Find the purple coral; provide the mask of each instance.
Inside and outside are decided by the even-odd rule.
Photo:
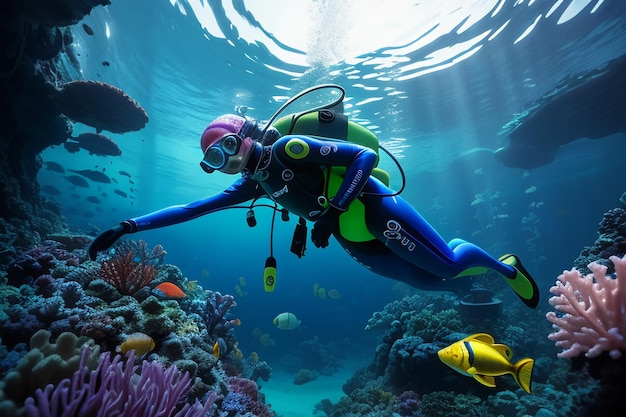
[[[122,332],[122,323],[106,314],[100,314],[86,317],[84,321],[80,321],[80,325],[73,328],[79,327],[81,336],[85,336],[90,338],[109,349],[114,349],[116,345],[121,341],[119,339]]]
[[[411,390],[403,392],[400,396],[398,396],[394,407],[401,416],[413,416],[420,410],[422,405],[420,400],[418,394]]]
[[[230,308],[236,306],[236,303],[233,296],[228,294],[224,295],[217,291],[214,291],[206,303],[204,320],[210,333],[214,332],[219,327],[225,327],[226,329],[230,328],[230,324],[225,320],[225,316],[229,309]]]
[[[117,247],[117,251],[122,252],[131,252],[138,258],[141,263],[162,264],[164,258],[167,254],[162,245],[158,244],[151,249],[149,249],[146,241],[140,238],[138,241],[130,240],[124,240],[119,243]]]
[[[10,349],[20,342],[28,343],[31,337],[36,331],[45,327],[43,323],[38,320],[37,316],[28,312],[25,308],[20,305],[14,305],[4,310],[8,318],[0,322],[0,336],[2,343]]]
[[[79,266],[80,262],[78,257],[72,253],[64,249],[61,243],[50,241],[46,241],[44,245],[38,246],[22,254],[9,266],[7,276],[9,284],[15,286],[26,284],[30,285],[38,277],[45,274],[49,274],[56,266],[60,262],[64,262],[66,266]]]
[[[82,286],[78,283],[73,281],[63,282],[59,284],[60,295],[63,299],[65,303],[65,308],[72,308],[78,305],[87,298],[83,290]]]
[[[553,325],[558,330],[547,337],[556,342],[556,346],[566,349],[556,356],[563,358],[572,358],[584,353],[588,357],[596,357],[606,350],[613,359],[621,357],[626,348],[626,257],[610,256],[618,276],[614,279],[606,275],[607,267],[594,262],[588,266],[592,273],[583,277],[578,270],[563,271],[555,285],[550,290],[553,295],[548,302],[564,315],[559,316],[554,312],[547,313],[546,317]]]
[[[9,284],[18,287],[21,285],[26,284],[30,285],[38,277],[45,274],[49,274],[54,265],[54,256],[49,253],[40,253],[37,251],[33,250],[22,254],[14,263],[9,266],[7,276]]]
[[[54,277],[48,274],[44,274],[36,278],[34,282],[35,293],[44,297],[45,298],[52,297],[57,290],[57,284]]]
[[[204,405],[198,403],[180,405],[192,385],[188,372],[181,376],[180,371],[175,367],[170,367],[166,371],[161,363],[144,361],[141,366],[133,366],[134,352],[130,353],[127,364],[121,362],[122,356],[116,355],[112,360],[109,352],[102,353],[97,369],[90,373],[87,367],[87,362],[90,352],[90,348],[83,348],[79,368],[71,379],[65,379],[55,386],[49,384],[44,390],[38,389],[33,397],[29,397],[24,404],[28,417],[44,417],[84,415],[94,416],[115,415],[122,417],[163,417],[174,416],[178,417],[205,416],[211,409],[217,395],[214,391],[210,394]]]
[[[162,245],[158,244],[154,246],[151,250],[148,251],[147,242],[141,239],[138,242],[139,255],[144,263],[145,262],[154,261],[159,264],[163,263],[163,259],[167,253],[164,249]]]

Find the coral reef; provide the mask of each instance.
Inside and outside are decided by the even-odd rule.
[[[315,408],[330,417],[347,417],[392,415],[397,402],[397,397],[383,388],[366,388],[357,390],[349,397],[342,397],[337,404],[333,404],[326,399],[317,404]]]
[[[304,341],[298,347],[299,366],[308,368],[323,375],[329,376],[336,372],[341,366],[341,362],[338,356],[342,351],[339,347],[328,344],[323,344],[316,335],[312,338]]]
[[[421,409],[422,408],[422,404],[418,394],[410,390],[404,392],[398,396],[394,405],[395,411],[401,416],[405,417],[409,417],[413,416],[418,417]]]
[[[235,377],[230,377],[228,381],[229,390],[220,407],[226,412],[228,417],[246,417],[250,416],[263,417],[275,417],[276,413],[266,406],[262,400],[261,395],[255,382],[245,378]]]
[[[607,266],[609,274],[614,272],[613,266],[609,259],[612,255],[622,257],[626,254],[626,210],[622,208],[616,208],[605,212],[598,228],[598,236],[593,245],[584,247],[572,266],[583,274],[588,274],[590,271],[587,266],[594,262]]]
[[[154,270],[154,279],[127,295],[121,294],[114,286],[100,278],[103,264],[115,258],[101,257],[101,263],[88,260],[81,246],[69,251],[55,244],[39,246],[18,255],[0,285],[0,336],[6,352],[0,356],[4,377],[0,394],[0,411],[20,417],[25,414],[24,402],[27,397],[33,397],[28,404],[42,415],[57,415],[57,411],[49,409],[57,398],[65,398],[67,408],[72,408],[70,395],[79,395],[95,388],[81,388],[71,381],[74,372],[83,373],[73,379],[87,380],[87,370],[78,368],[81,348],[87,341],[97,357],[98,352],[111,353],[130,335],[137,332],[145,333],[154,340],[156,348],[138,367],[120,368],[120,374],[137,373],[149,375],[160,362],[174,373],[176,369],[187,373],[189,404],[202,399],[214,391],[218,396],[215,400],[215,409],[225,413],[228,405],[237,406],[224,415],[271,416],[273,412],[258,391],[256,379],[269,380],[272,368],[264,361],[245,361],[239,348],[231,311],[237,304],[231,295],[202,289],[196,282],[189,287],[193,289],[183,299],[169,299],[153,289],[158,283],[168,281],[187,289],[189,282],[175,265],[163,264],[164,249],[160,245],[149,251],[142,243],[125,243],[126,248],[134,248],[124,259],[136,257],[138,252],[144,254],[143,263]],[[232,377],[245,379],[248,385],[254,385],[257,394],[252,396],[238,392],[228,397],[232,386],[239,388],[241,384],[228,384]],[[217,341],[223,348],[223,355],[218,359],[212,354],[212,347]],[[64,372],[49,371],[47,365],[66,363]],[[109,356],[108,361],[122,366],[121,360]],[[193,415],[192,407],[186,409],[189,413],[177,415]],[[31,351],[24,347],[30,339]],[[48,354],[57,359],[47,360]],[[64,354],[56,352],[62,347]]]
[[[17,363],[14,369],[10,370],[0,383],[0,410],[7,412],[17,410],[27,397],[31,395],[38,389],[42,389],[48,385],[57,383],[64,378],[68,378],[78,369],[81,358],[81,350],[83,352],[82,366],[94,368],[99,354],[100,348],[91,341],[83,337],[79,338],[71,333],[63,333],[57,338],[56,343],[49,343],[50,331],[40,330],[31,337],[30,344],[30,349]]]
[[[248,370],[248,378],[256,382],[259,378],[260,379],[267,382],[271,376],[271,368],[266,361],[262,361],[250,359],[251,360],[247,360],[246,367]]]
[[[584,400],[577,414],[582,417],[600,415],[624,415],[623,393],[626,389],[626,360],[624,338],[626,334],[624,322],[624,307],[626,300],[624,289],[626,270],[625,242],[626,238],[626,212],[621,208],[616,208],[605,213],[599,225],[598,237],[594,245],[584,248],[570,271],[565,270],[551,291],[554,295],[550,301],[561,314],[550,312],[545,316],[554,324],[557,330],[547,336],[560,347],[566,349],[558,354],[560,358],[569,358],[572,369],[578,374],[593,377],[595,381],[585,380],[587,387],[595,387],[596,392],[594,396],[583,395]],[[563,380],[560,371],[551,381]],[[616,272],[614,279],[607,274]]]
[[[136,240],[138,241],[126,239],[119,242],[116,246],[116,251],[123,253],[132,252],[138,261],[138,263],[149,264],[162,264],[167,252],[160,243],[149,249],[146,241],[142,239]]]
[[[569,417],[584,405],[594,402],[598,385],[588,374],[560,366],[554,354],[554,346],[544,337],[550,326],[543,318],[544,312],[526,309],[514,303],[504,304],[503,314],[492,320],[476,320],[461,313],[462,308],[456,299],[443,295],[419,294],[390,303],[380,312],[374,313],[366,326],[369,331],[384,330],[371,363],[353,374],[343,387],[344,395],[336,404],[326,399],[316,404],[316,412],[328,416],[351,416],[396,415],[417,417],[432,416],[485,416],[489,417],[535,415],[541,410],[546,415]],[[436,351],[475,332],[488,332],[520,354],[534,357],[539,369],[533,376],[533,393],[528,395],[516,386],[512,378],[500,379],[495,389],[485,387],[477,383],[469,383],[438,360]],[[394,400],[381,395],[386,391]],[[545,326],[536,326],[543,321]]]
[[[435,391],[425,395],[421,398],[421,409],[424,415],[431,417],[451,417],[480,416],[484,415],[484,411],[480,408],[481,399],[473,395],[458,394],[454,392],[446,391]]]
[[[626,308],[626,257],[610,256],[618,275],[615,279],[606,275],[607,267],[593,262],[588,266],[592,273],[583,277],[577,269],[565,271],[559,276],[556,285],[549,289],[553,295],[549,301],[561,315],[557,316],[556,312],[548,312],[546,317],[555,327],[557,331],[549,335],[549,339],[555,341],[557,346],[565,350],[557,355],[562,358],[572,358],[584,353],[588,357],[596,357],[606,350],[614,360],[622,356],[622,351],[626,350],[626,319],[624,315]]]
[[[140,365],[133,366],[135,359],[134,351],[131,351],[125,363],[121,361],[121,355],[117,355],[112,359],[109,351],[101,355],[97,369],[90,373],[87,364],[90,354],[89,347],[82,351],[79,367],[70,378],[64,379],[55,385],[51,384],[42,389],[37,389],[34,396],[27,398],[25,404],[26,414],[31,417],[45,416],[74,415],[104,416],[113,413],[122,416],[173,416],[178,417],[205,416],[211,409],[218,393],[211,392],[203,405],[197,401],[192,404],[186,403],[181,407],[180,402],[185,400],[191,385],[189,373],[181,374],[177,367],[169,367],[166,371],[159,361],[145,362]]]
[[[319,374],[315,371],[314,371],[307,369],[301,369],[294,375],[293,380],[294,385],[302,385],[315,380],[319,377]]]

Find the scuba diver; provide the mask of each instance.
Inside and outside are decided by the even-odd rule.
[[[239,113],[223,115],[211,122],[201,136],[201,148],[204,156],[199,165],[207,173],[242,174],[240,178],[221,193],[184,205],[173,206],[124,221],[96,237],[89,247],[89,257],[95,261],[98,252],[108,248],[123,235],[173,225],[251,201],[249,214],[259,198],[270,198],[283,214],[292,213],[300,217],[292,243],[291,251],[301,258],[306,246],[307,221],[314,223],[311,233],[312,243],[319,248],[326,248],[332,235],[352,258],[368,269],[380,275],[407,283],[416,288],[431,291],[450,291],[462,296],[468,294],[471,284],[470,279],[456,279],[494,271],[504,278],[524,304],[533,309],[538,305],[539,289],[516,255],[508,254],[496,259],[476,245],[457,238],[447,243],[411,205],[389,188],[389,173],[377,167],[379,144],[374,133],[347,118],[341,111],[334,111],[343,101],[345,90],[337,85],[321,85],[304,91],[286,102],[264,125]],[[314,91],[331,87],[340,97],[325,105],[285,116],[273,123],[281,112],[294,101]],[[275,259],[271,255],[266,263],[265,290],[272,291],[275,278]]]

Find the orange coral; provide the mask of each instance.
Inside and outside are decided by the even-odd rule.
[[[119,255],[111,259],[101,263],[101,267],[100,276],[103,280],[112,285],[123,295],[132,295],[153,281],[157,273],[156,267],[149,264],[141,263],[137,263],[133,261],[133,253],[129,251],[124,255]]]

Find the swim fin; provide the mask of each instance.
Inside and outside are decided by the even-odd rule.
[[[539,300],[539,290],[537,285],[526,269],[525,269],[517,256],[512,254],[505,254],[499,258],[500,261],[514,268],[516,272],[515,277],[507,277],[506,281],[512,288],[524,304],[533,309],[537,307]]]

